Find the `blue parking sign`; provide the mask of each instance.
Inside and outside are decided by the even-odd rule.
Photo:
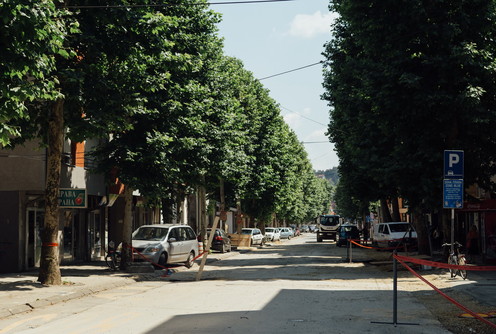
[[[463,185],[463,179],[444,179],[443,186],[443,208],[450,209],[459,209],[463,208],[463,196],[464,192]]]
[[[453,179],[463,179],[464,175],[464,151],[460,150],[444,150],[444,178]]]

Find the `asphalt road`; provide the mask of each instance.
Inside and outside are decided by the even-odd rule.
[[[25,314],[11,317],[0,322],[0,333],[179,333],[417,333],[447,333],[429,311],[406,291],[399,291],[398,306],[398,324],[393,326],[391,273],[359,261],[361,249],[353,249],[355,264],[346,262],[346,248],[337,248],[333,242],[316,243],[314,234],[306,234],[300,237],[229,256],[206,267],[201,281],[195,281],[198,266],[174,274],[167,281],[151,279],[67,302],[50,306]]]

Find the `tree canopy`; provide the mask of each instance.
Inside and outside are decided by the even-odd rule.
[[[407,199],[411,208],[430,210],[439,208],[441,204],[443,150],[448,149],[462,149],[466,151],[466,184],[477,183],[490,188],[490,176],[495,174],[496,138],[490,128],[495,119],[495,63],[494,22],[495,14],[494,1],[440,1],[429,3],[422,1],[367,1],[331,0],[331,8],[340,15],[333,28],[334,38],[326,44],[325,85],[326,92],[323,97],[329,102],[331,120],[328,133],[337,150],[340,161],[339,171],[352,198],[361,202],[400,197]]]

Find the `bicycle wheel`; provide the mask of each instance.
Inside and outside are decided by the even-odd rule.
[[[451,255],[450,257],[449,255],[448,260],[448,264],[451,265],[456,265],[456,262]],[[456,269],[449,268],[450,273],[451,277],[452,278],[456,276]]]
[[[467,271],[465,270],[460,270],[459,273],[460,271],[460,276],[464,279],[468,278],[467,277]],[[466,262],[465,257],[461,256],[460,258],[459,256],[459,265],[466,265]]]
[[[115,260],[115,258],[111,255],[107,254],[105,258],[105,261],[107,265],[111,270],[115,271],[117,267]]]

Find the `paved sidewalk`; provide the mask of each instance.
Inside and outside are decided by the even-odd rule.
[[[0,274],[0,319],[46,306],[93,294],[97,292],[115,288],[151,278],[155,280],[163,277],[164,283],[168,281],[165,270],[159,270],[149,273],[128,273],[110,270],[104,261],[60,266],[63,284],[59,286],[45,286],[37,282],[38,270],[27,272],[7,274]],[[224,254],[213,253],[208,256],[207,264],[240,253],[238,252],[232,252]],[[183,271],[187,268],[180,266],[175,266],[172,271]],[[199,265],[201,259],[196,261]]]

